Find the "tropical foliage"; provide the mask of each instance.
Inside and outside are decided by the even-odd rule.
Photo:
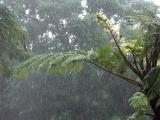
[[[21,25],[16,15],[10,9],[3,5],[0,5],[0,27],[1,25],[0,30],[0,73],[2,74],[6,74],[9,69],[10,59],[15,59],[19,60],[24,58],[26,49],[26,32],[25,28]],[[5,71],[7,72],[4,72]]]
[[[99,10],[97,13],[97,18],[98,22],[104,26],[104,31],[109,32],[116,46],[110,45],[103,46],[97,49],[97,51],[84,54],[86,52],[80,52],[80,54],[76,52],[73,54],[70,52],[59,54],[53,55],[55,54],[40,55],[29,60],[21,65],[16,71],[16,75],[21,75],[29,71],[37,70],[37,68],[44,68],[46,67],[56,72],[67,71],[78,70],[74,67],[80,67],[80,65],[75,65],[80,61],[85,61],[89,63],[93,64],[122,78],[135,85],[139,86],[144,93],[143,97],[147,96],[150,105],[154,113],[154,119],[158,120],[159,116],[159,111],[160,107],[158,103],[160,101],[159,97],[160,93],[159,88],[160,88],[159,79],[160,72],[157,63],[159,58],[160,50],[158,45],[159,41],[159,18],[155,15],[150,13],[150,11],[142,16],[139,17],[138,15],[134,17],[133,21],[138,24],[136,19],[140,19],[139,24],[144,23],[141,25],[137,25],[135,29],[139,34],[137,37],[135,32],[135,38],[129,43],[122,40],[123,35],[117,33],[113,26],[106,16]],[[124,66],[127,65],[129,69],[139,77],[140,81],[133,80],[124,77],[117,73],[117,71],[121,72],[124,71]],[[143,98],[143,104],[146,105],[146,98]],[[136,106],[131,98],[131,103],[135,108]],[[154,16],[154,20],[150,18]],[[143,21],[145,17],[146,22]],[[134,95],[133,98],[134,100]],[[143,96],[138,96],[141,97]]]
[[[50,49],[49,51],[59,51],[62,47],[62,51],[73,49],[83,48],[88,51],[75,50],[67,52],[54,52],[35,55],[15,68],[14,77],[22,78],[30,75],[38,70],[38,72],[57,73],[71,73],[74,71],[80,71],[85,64],[92,64],[121,78],[138,87],[140,92],[135,93],[129,101],[130,104],[137,112],[132,115],[128,120],[138,120],[145,119],[146,116],[150,116],[155,120],[159,120],[160,106],[160,75],[160,68],[158,64],[160,51],[159,45],[159,19],[157,16],[157,7],[152,7],[141,9],[142,5],[134,5],[130,4],[131,12],[126,8],[117,7],[113,13],[109,13],[106,18],[101,8],[96,14],[97,20],[104,28],[105,33],[99,30],[101,27],[95,25],[95,18],[92,22],[93,15],[81,19],[77,17],[68,20],[68,14],[72,18],[74,15],[69,7],[76,7],[77,1],[75,1],[75,4],[66,8],[64,6],[65,3],[60,6],[63,10],[56,5],[62,1],[53,2],[55,1],[50,1],[51,5],[42,1],[35,0],[34,7],[29,15],[25,22],[30,30],[29,36],[34,39],[31,48],[35,49],[37,53],[41,53],[41,48],[45,43],[47,47],[43,49],[44,51]],[[3,43],[2,48],[3,49],[1,57],[3,61],[7,59],[17,59],[17,53],[20,57],[20,61],[25,55],[26,46],[25,35],[25,30],[19,23],[15,16],[6,18],[6,24],[2,24],[4,27],[2,37],[8,37],[2,39]],[[93,47],[87,47],[83,42],[78,45],[81,35],[88,40],[88,43],[94,46],[98,45],[97,39],[103,39],[106,37],[113,40],[109,40],[106,45],[102,45],[96,49]],[[91,0],[89,2],[89,12],[94,12],[96,7],[105,7],[102,5],[108,5],[104,0],[97,6],[97,1],[94,2]],[[121,10],[125,9],[127,14],[125,17],[120,19],[120,30],[116,30],[115,21],[117,19],[122,16]],[[54,6],[60,15],[57,15],[57,12],[48,13],[42,12],[44,10],[49,11]],[[69,118],[69,113],[66,112],[56,119]],[[125,74],[134,74],[137,78],[136,80],[128,78]],[[54,33],[54,38],[49,38],[45,33],[50,32]],[[116,1],[110,3],[108,9],[109,11],[111,6],[118,5]],[[110,20],[107,18],[113,18],[112,14],[114,14],[118,11],[118,15],[116,15],[114,20]],[[99,90],[100,94],[103,93],[102,97],[106,98],[106,92]],[[6,41],[12,42],[11,47],[3,47],[8,44]],[[53,16],[57,19],[52,21],[52,18],[45,18],[50,15]],[[35,18],[34,13],[38,13],[39,17]],[[97,29],[93,33],[88,29],[93,29]],[[10,10],[4,7],[6,11],[10,14]],[[49,45],[57,43],[53,48]],[[36,30],[40,28],[43,29],[43,32]],[[6,64],[2,64],[3,68],[3,72]],[[62,24],[62,21],[68,23],[69,24]],[[38,42],[39,48],[35,48]],[[93,102],[93,106],[99,103]],[[116,115],[113,119],[118,119]],[[46,27],[44,23],[49,24]],[[134,11],[135,8],[140,10]],[[10,29],[9,25],[14,29]],[[38,3],[38,10],[36,9]],[[98,34],[96,37],[94,33]],[[129,3],[127,1],[123,3]],[[64,12],[65,10],[65,15],[63,16]],[[81,23],[81,27],[78,23]],[[4,22],[2,18],[2,23]],[[93,38],[89,39],[89,37]]]

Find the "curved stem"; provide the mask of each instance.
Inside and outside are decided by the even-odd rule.
[[[136,81],[129,78],[123,76],[113,71],[112,70],[105,67],[96,63],[89,61],[87,61],[87,62],[92,64],[110,73],[118,77],[123,79],[124,80],[125,80],[130,83],[139,87],[142,88],[142,84]]]
[[[142,79],[143,78],[142,74],[137,71],[130,63],[127,59],[126,57],[120,48],[120,46],[119,46],[115,37],[112,31],[110,29],[110,33],[116,45],[116,46],[118,49],[122,57],[129,68],[137,75]]]

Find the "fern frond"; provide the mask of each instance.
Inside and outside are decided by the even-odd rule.
[[[129,100],[129,102],[132,107],[136,109],[137,108],[142,108],[148,106],[148,100],[147,96],[146,96],[141,92],[136,92]]]
[[[102,66],[110,69],[119,73],[123,73],[126,68],[126,66],[124,62],[124,61],[121,56],[119,56],[118,52],[115,48],[114,50],[111,44],[107,44],[99,47],[98,47],[94,54],[92,56],[92,61],[95,63],[102,65]]]
[[[35,71],[38,70],[44,70],[49,73],[63,73],[75,71],[79,71],[83,66],[83,61],[91,59],[86,55],[88,55],[87,52],[82,52],[84,53],[77,51],[69,51],[71,52],[59,53],[53,53],[38,55],[24,62],[17,67],[16,67],[14,72],[14,76],[19,78],[28,76],[29,75]]]
[[[136,92],[129,100],[130,106],[134,108],[135,110],[136,108],[136,112],[131,115],[127,120],[142,120],[146,118],[147,117],[148,119],[149,115],[151,117],[153,116],[153,112],[150,106],[149,105],[149,100],[148,98],[144,93],[140,92]]]
[[[130,116],[127,120],[144,120],[145,116],[144,118],[144,112],[142,111],[138,111],[136,112]]]
[[[44,70],[49,73],[64,73],[82,70],[84,61],[88,63],[90,63],[96,65],[97,67],[104,68],[108,69],[109,68],[114,71],[115,71],[114,74],[115,75],[121,76],[115,73],[117,72],[122,73],[125,69],[125,65],[122,59],[118,54],[116,50],[114,50],[110,44],[106,44],[108,45],[105,45],[98,47],[96,51],[91,51],[85,52],[87,51],[72,51],[61,53],[51,53],[39,55],[36,56],[31,58],[28,60],[22,63],[17,67],[15,67],[15,70],[13,74],[15,77],[22,78],[28,76],[34,72],[38,70]],[[124,77],[120,77],[124,79],[126,78]]]

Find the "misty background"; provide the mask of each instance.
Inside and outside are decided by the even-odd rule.
[[[133,110],[129,107],[128,100],[136,90],[136,88],[125,82],[118,80],[118,78],[108,73],[96,68],[92,65],[88,65],[81,71],[68,74],[61,74],[49,75],[43,71],[38,71],[29,77],[22,80],[17,80],[7,79],[1,76],[0,79],[0,120],[117,120],[115,116],[129,116]],[[95,50],[97,46],[103,45],[111,40],[110,36],[103,32],[103,28],[97,23],[95,14],[98,9],[102,10],[112,22],[116,22],[120,20],[126,20],[126,11],[124,11],[124,7],[133,3],[150,5],[152,3],[139,0],[0,0],[0,4],[4,4],[14,11],[21,21],[28,34],[27,48],[38,54],[53,52],[61,52],[78,49],[87,50]],[[125,25],[117,24],[117,29],[125,30]],[[130,77],[135,77],[131,74],[129,74]]]

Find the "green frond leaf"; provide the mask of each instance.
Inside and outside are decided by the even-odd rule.
[[[71,52],[59,53],[52,53],[40,55],[38,55],[22,63],[17,67],[16,67],[14,72],[14,76],[20,78],[28,76],[34,72],[38,70],[43,70],[49,73],[66,73],[70,72],[77,71],[81,70],[83,67],[83,61],[88,60],[89,60],[89,58],[87,52],[77,51],[69,51]]]
[[[92,61],[103,66],[107,68],[109,68],[117,72],[122,73],[125,71],[126,66],[123,60],[116,50],[115,48],[114,50],[111,44],[107,44],[102,46],[101,46],[97,48],[96,52],[93,54],[92,55]]]
[[[142,108],[148,106],[148,98],[141,92],[136,92],[129,100],[130,106],[131,106],[136,109],[137,108]]]
[[[142,111],[138,111],[136,112],[130,116],[127,120],[144,120],[144,112]]]

